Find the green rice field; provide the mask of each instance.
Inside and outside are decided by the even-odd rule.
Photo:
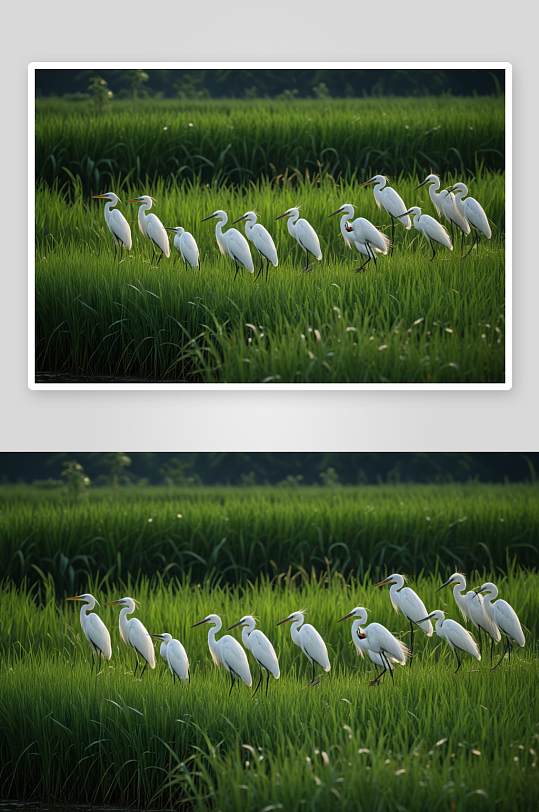
[[[142,809],[224,810],[420,810],[535,809],[538,790],[539,714],[537,710],[539,592],[537,588],[538,529],[537,484],[484,485],[472,482],[463,485],[261,488],[102,488],[74,504],[64,491],[12,486],[0,488],[0,716],[0,798],[43,804],[103,804]],[[387,587],[373,588],[390,571],[404,572],[430,612],[441,607],[451,619],[463,622],[450,590],[436,591],[455,569],[466,571],[470,590],[491,579],[519,616],[527,643],[491,673],[488,646],[480,662],[466,656],[457,675],[455,658],[443,639],[415,634],[413,666],[395,667],[394,684],[388,674],[380,686],[368,686],[377,673],[370,661],[358,658],[350,636],[351,621],[336,622],[358,605],[369,609],[369,622],[380,622],[405,643],[410,641],[409,624],[392,609]],[[190,628],[212,612],[223,617],[223,632],[250,612],[276,648],[282,676],[256,695],[242,683],[229,694],[229,674],[213,665],[207,646],[207,626]],[[128,594],[140,602],[135,613],[151,633],[169,632],[184,644],[190,663],[190,683],[174,684],[156,645],[157,667],[134,680],[135,654],[124,645],[118,631],[118,607],[104,605]],[[327,644],[332,669],[310,688],[311,667],[280,621],[301,608]],[[80,626],[78,607],[64,599],[88,591],[101,603],[96,611],[112,634],[112,659],[91,672],[91,653]],[[258,676],[257,665],[250,661],[254,689]],[[500,643],[494,653],[496,663],[504,652]]]
[[[119,106],[101,117],[73,105],[39,103],[36,115],[36,374],[38,380],[133,381],[204,383],[501,383],[505,381],[505,186],[503,158],[504,114],[503,99],[449,99],[443,98],[256,104],[245,103],[151,104],[137,108]],[[459,237],[452,252],[440,248],[434,261],[422,235],[397,226],[394,251],[356,275],[362,256],[345,247],[333,212],[346,202],[388,234],[391,219],[376,207],[371,187],[359,188],[374,173],[393,174],[392,183],[408,206],[419,205],[432,216],[436,213],[425,189],[413,191],[430,171],[440,172],[443,189],[462,179],[487,212],[493,233],[464,261]],[[242,272],[234,282],[234,263],[218,253],[213,222],[200,222],[218,208],[229,212],[229,222],[254,209],[275,240],[280,263],[265,279]],[[137,226],[137,205],[125,201],[145,193],[155,198],[153,210],[166,226],[181,225],[194,235],[202,255],[198,271],[186,271],[176,248],[158,266]],[[90,195],[115,190],[123,201],[119,207],[132,226],[133,249],[118,262],[104,218],[103,201],[93,201]],[[305,256],[277,216],[296,205],[318,233],[324,259],[305,275]]]

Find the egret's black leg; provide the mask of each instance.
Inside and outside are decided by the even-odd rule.
[[[136,676],[136,672],[139,664],[138,657],[138,656],[135,648],[136,656],[136,665],[134,673],[134,679]]]
[[[143,675],[146,669],[148,664],[147,661],[146,661],[143,669],[141,674],[141,678],[140,679],[142,680]]]
[[[432,240],[431,245],[431,247],[433,251],[433,255],[430,261],[432,262],[434,260],[435,256],[434,242]]]
[[[230,697],[234,684],[234,677],[231,671],[231,686],[228,697],[229,696]]]
[[[501,663],[504,658],[506,653],[507,653],[509,646],[509,640],[507,637],[507,644],[501,657],[497,664],[492,668],[491,667],[491,671],[495,670]]]
[[[386,653],[382,651],[382,659],[386,661],[387,666],[386,670],[390,670],[389,671],[391,675],[393,684],[394,684],[394,678],[393,671],[390,664]],[[385,670],[384,673],[385,675]]]
[[[387,666],[385,665],[384,656],[383,652],[380,652],[382,663],[384,666],[384,670],[373,680],[368,685],[372,686],[376,684],[380,684],[380,680],[384,675],[387,670]]]
[[[475,245],[477,236],[477,232],[475,233],[474,233],[471,247],[466,255],[463,257],[461,258],[463,259],[467,258],[473,249],[473,248]]]
[[[370,260],[371,258],[369,255],[366,261],[360,268],[356,269],[356,273],[363,271]]]
[[[164,252],[162,251],[161,250],[161,255],[160,255],[158,260],[157,263],[156,267],[158,267],[160,261],[162,257]]]
[[[267,675],[266,692],[266,697],[267,697],[269,685],[269,677],[270,673],[268,669],[267,671]]]
[[[260,675],[258,683],[256,688],[251,698],[254,698],[260,686],[263,682],[263,674],[261,666],[260,668]]]
[[[239,266],[237,262],[235,260],[236,268],[236,272],[234,278],[234,282],[235,280],[239,270]]]
[[[269,260],[266,260],[266,282],[268,281],[269,265]],[[269,675],[269,672],[268,673]],[[268,678],[269,680],[269,677]]]

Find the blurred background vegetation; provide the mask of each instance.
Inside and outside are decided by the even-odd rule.
[[[539,453],[371,453],[311,452],[296,453],[166,452],[107,452],[17,453],[1,452],[0,457],[0,484],[33,484],[44,488],[67,487],[78,494],[90,486],[123,487],[131,485],[144,486],[186,487],[209,486],[281,486],[285,487],[394,484],[405,483],[443,483],[478,481],[485,483],[522,482],[536,482],[539,463]]]
[[[243,99],[268,98],[274,99],[379,97],[383,95],[416,96],[450,94],[463,96],[503,94],[505,89],[504,70],[464,69],[359,69],[355,70],[341,69],[202,69],[176,70],[160,69],[144,70],[140,69],[110,70],[97,68],[93,70],[40,69],[36,71],[36,96],[64,96],[73,101],[99,97],[101,104],[111,99],[175,98],[186,99],[235,98]]]

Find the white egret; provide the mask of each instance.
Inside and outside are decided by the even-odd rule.
[[[120,256],[123,245],[129,251],[132,246],[132,239],[130,226],[121,212],[117,209],[111,208],[117,205],[121,200],[115,193],[109,192],[109,193],[93,196],[93,199],[107,199],[105,206],[105,220],[114,240],[115,251],[118,244],[120,248]]]
[[[464,236],[470,234],[470,225],[466,219],[457,207],[454,196],[447,189],[439,191],[440,187],[440,178],[434,174],[431,174],[412,191],[416,191],[425,185],[429,184],[428,189],[430,198],[438,213],[443,215],[450,224],[452,229],[454,223],[461,230]]]
[[[432,624],[428,621],[424,622],[419,621],[428,613],[425,606],[417,594],[410,587],[404,587],[405,578],[399,574],[392,574],[382,581],[375,585],[377,587],[385,585],[391,585],[390,590],[390,599],[394,609],[397,613],[401,611],[410,624],[411,630],[410,659],[410,666],[412,665],[413,651],[413,646],[414,624],[417,624],[426,633],[428,637],[432,636],[433,632]]]
[[[411,222],[408,214],[402,214],[406,207],[398,193],[391,187],[386,186],[387,178],[381,175],[375,175],[368,181],[360,185],[360,188],[367,185],[374,184],[373,191],[375,200],[379,208],[383,207],[390,216],[392,221],[392,228],[391,241],[393,249],[394,237],[394,224],[397,219],[408,231],[411,227]]]
[[[289,233],[296,240],[307,255],[307,266],[302,272],[305,273],[311,270],[313,266],[309,264],[309,253],[318,260],[322,260],[322,254],[318,237],[315,232],[312,226],[303,218],[299,219],[299,207],[288,209],[285,213],[277,217],[276,221],[284,217],[289,217],[287,222]]]
[[[199,264],[199,250],[196,242],[191,233],[185,231],[183,227],[177,227],[173,228],[169,227],[164,228],[175,233],[174,242],[174,246],[179,250],[186,267],[188,263],[192,268],[196,268]]]
[[[101,656],[110,661],[112,652],[110,633],[100,618],[95,613],[87,614],[99,604],[91,594],[87,593],[66,599],[70,601],[83,601],[85,602],[80,611],[80,621],[84,634],[90,645],[92,654],[92,661],[91,670],[93,669],[94,663],[94,653],[100,658]]]
[[[136,654],[137,662],[134,673],[135,678],[139,663],[138,654],[144,659],[145,663],[141,675],[141,680],[148,664],[153,670],[155,667],[155,653],[153,644],[150,635],[139,619],[135,618],[127,619],[127,615],[133,613],[136,607],[135,602],[130,596],[125,598],[107,603],[106,605],[120,605],[124,607],[120,612],[119,621],[120,634],[125,644],[134,648]]]
[[[160,648],[160,654],[167,662],[174,679],[175,684],[176,675],[180,681],[190,681],[189,666],[188,658],[184,647],[180,641],[172,638],[172,634],[167,633],[161,634],[152,634],[151,637],[162,641]]]
[[[245,237],[236,229],[230,228],[225,232],[222,231],[223,226],[228,222],[228,216],[226,212],[222,210],[217,210],[211,215],[203,219],[202,223],[213,218],[219,219],[216,225],[216,239],[221,253],[225,255],[228,254],[234,260],[236,267],[235,280],[241,264],[249,273],[254,273],[254,266],[248,243]]]
[[[452,650],[455,654],[458,664],[455,675],[461,667],[461,662],[457,651],[462,651],[469,654],[478,660],[481,660],[481,655],[475,641],[468,631],[458,623],[450,619],[445,619],[445,613],[440,610],[435,610],[424,618],[421,622],[430,621],[430,619],[436,619],[435,629],[438,636],[446,640]]]
[[[230,627],[228,631],[238,626],[242,625],[242,641],[245,648],[251,652],[258,664],[260,669],[260,678],[252,697],[254,697],[263,681],[263,669],[267,672],[266,697],[268,692],[269,678],[270,673],[278,680],[280,676],[280,672],[278,660],[274,649],[270,641],[262,631],[255,629],[256,621],[252,614],[241,618],[239,622]]]
[[[443,584],[435,591],[437,592],[450,585],[454,585],[453,590],[453,595],[455,600],[465,619],[470,619],[478,631],[479,639],[479,649],[481,654],[481,631],[490,636],[492,640],[491,647],[491,663],[494,643],[498,643],[501,638],[500,631],[495,623],[485,611],[484,602],[481,595],[472,590],[463,595],[466,585],[465,576],[460,573],[455,573]]]
[[[363,651],[367,652],[373,663],[384,669],[375,679],[370,682],[371,685],[378,684],[388,669],[393,679],[393,670],[390,663],[398,663],[405,666],[406,659],[410,654],[408,647],[392,635],[382,624],[372,623],[362,629],[361,626],[367,622],[367,610],[361,607],[356,607],[348,614],[336,622],[341,622],[349,618],[355,618],[351,628],[352,638],[358,654],[363,657]]]
[[[326,646],[322,638],[315,628],[309,624],[302,625],[304,622],[304,616],[305,610],[301,610],[290,615],[284,620],[279,622],[277,625],[292,621],[291,631],[291,635],[295,644],[299,646],[313,667],[313,675],[311,680],[306,687],[312,686],[318,684],[319,678],[315,679],[315,665],[319,665],[324,671],[329,672],[331,667]]]
[[[228,634],[223,636],[217,641],[215,637],[216,633],[220,631],[223,623],[218,615],[210,614],[203,620],[195,624],[191,628],[204,624],[212,624],[208,634],[208,645],[213,662],[217,666],[223,665],[231,676],[231,682],[230,695],[236,679],[240,679],[250,688],[252,684],[252,679],[247,658],[245,651],[236,639]]]
[[[509,653],[509,662],[514,641],[522,647],[525,645],[525,639],[519,619],[514,610],[505,600],[499,599],[494,603],[491,602],[498,596],[498,589],[492,582],[485,582],[479,590],[476,590],[477,594],[484,593],[484,601],[485,611],[505,636],[507,641],[507,645],[500,659],[493,670],[500,665],[506,653]]]
[[[261,224],[257,223],[257,215],[254,211],[249,211],[233,223],[233,225],[245,220],[245,234],[248,239],[252,241],[260,255],[261,263],[259,271],[255,279],[255,282],[263,269],[263,259],[266,259],[266,282],[268,278],[268,271],[270,261],[276,268],[278,264],[277,253],[274,242],[270,234]]]
[[[433,243],[438,243],[452,251],[453,249],[450,237],[445,228],[441,223],[429,215],[421,214],[421,208],[417,207],[413,207],[406,213],[414,216],[413,225],[418,231],[424,235],[433,251],[433,255],[430,261],[433,261],[436,254]]]
[[[138,216],[139,227],[143,235],[151,240],[154,254],[156,246],[162,251],[157,262],[157,267],[163,254],[168,258],[170,255],[170,246],[168,236],[165,228],[157,216],[152,213],[147,213],[152,206],[153,201],[150,196],[144,195],[126,202],[139,202],[142,204],[139,209]]]
[[[341,232],[346,245],[351,248],[352,242],[358,251],[367,257],[366,261],[356,272],[363,271],[370,260],[373,259],[376,265],[376,254],[379,253],[386,255],[391,243],[388,237],[377,229],[371,222],[364,218],[360,217],[356,218],[350,225],[349,221],[354,216],[354,207],[350,204],[345,204],[336,211],[329,215],[331,217],[341,213],[343,214],[340,223]]]
[[[488,239],[492,238],[491,231],[486,214],[480,204],[474,198],[468,197],[464,200],[468,192],[467,186],[460,182],[453,185],[448,191],[454,193],[456,205],[459,211],[473,228],[475,232],[475,236],[470,249],[463,259],[470,254],[475,244],[479,245],[480,239],[480,234],[482,234]]]

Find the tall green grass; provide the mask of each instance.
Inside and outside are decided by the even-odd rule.
[[[141,601],[137,614],[152,633],[168,630],[184,642],[191,663],[191,684],[175,687],[162,659],[141,681],[133,680],[134,657],[119,638],[116,607],[97,610],[112,631],[113,656],[97,673],[90,674],[88,646],[80,630],[78,612],[56,595],[51,578],[32,590],[1,587],[2,629],[0,653],[0,795],[5,798],[62,803],[113,803],[128,806],[211,810],[328,809],[424,810],[535,809],[539,783],[537,764],[539,721],[536,702],[538,575],[510,569],[505,577],[484,570],[480,576],[496,580],[502,596],[515,607],[525,628],[527,644],[491,674],[488,655],[479,663],[468,658],[456,677],[453,655],[438,637],[417,636],[413,668],[396,668],[394,686],[389,679],[375,690],[366,684],[375,675],[370,661],[360,661],[353,648],[349,624],[336,624],[355,604],[368,606],[371,618],[407,639],[406,621],[392,610],[387,591],[373,588],[369,578],[359,582],[335,577],[326,584],[311,578],[301,586],[292,577],[275,584],[263,578],[243,589],[168,585],[158,580],[119,584],[116,591],[95,582],[86,584],[102,603],[128,592]],[[269,693],[253,700],[243,684],[228,697],[229,676],[211,664],[204,630],[189,627],[210,612],[221,614],[227,627],[251,610],[259,616],[259,624],[275,645],[281,667],[281,679],[271,682]],[[302,691],[308,680],[306,659],[292,641],[288,630],[275,624],[300,606],[307,606],[308,618],[326,639],[332,668],[316,688]],[[429,608],[445,607],[449,616],[461,621],[451,594],[435,594],[442,577],[420,576],[411,583]],[[10,639],[5,636],[8,625],[16,629]]]
[[[134,246],[121,262],[114,258],[112,240],[104,224],[103,207],[84,199],[81,181],[76,183],[77,202],[69,204],[66,189],[39,188],[36,203],[36,372],[66,372],[76,377],[135,377],[145,380],[246,383],[359,382],[502,382],[505,378],[504,293],[504,178],[481,171],[470,183],[470,192],[482,202],[491,220],[494,236],[462,263],[460,242],[452,253],[440,249],[434,262],[418,231],[397,227],[395,252],[360,274],[353,273],[362,262],[359,253],[346,249],[336,220],[328,217],[346,201],[357,205],[357,212],[387,231],[390,219],[376,207],[371,189],[301,176],[295,189],[286,178],[274,184],[258,183],[242,189],[163,183],[145,189],[126,183],[113,186],[126,200],[145,191],[156,198],[155,210],[166,226],[180,224],[193,233],[201,251],[201,270],[186,272],[176,249],[156,267],[149,248],[137,229],[135,204],[121,206],[132,226]],[[275,237],[280,266],[271,269],[268,283],[244,272],[234,283],[234,263],[218,253],[213,224],[199,222],[220,207],[230,212],[230,222],[251,208],[260,212],[260,219]],[[304,275],[304,255],[277,216],[298,203],[320,237],[324,260]],[[433,215],[433,206],[424,191],[412,191],[424,177],[415,174],[394,183],[408,206],[417,202]],[[458,176],[447,176],[443,181],[448,186]],[[253,247],[255,267],[260,263]]]
[[[481,163],[494,172],[504,171],[504,98],[453,98],[449,96],[438,98],[401,98],[279,102],[273,101],[151,102],[134,105],[115,104],[105,115],[99,115],[83,106],[38,101],[36,105],[36,178],[50,184],[80,177],[86,195],[103,192],[120,177],[140,185],[155,184],[159,178],[170,178],[177,182],[188,179],[204,183],[248,185],[262,176],[269,179],[298,171],[352,181],[376,173],[390,174],[458,171],[462,175],[474,174]]]
[[[87,502],[73,505],[53,494],[34,498],[26,490],[17,498],[0,488],[0,571],[15,584],[39,582],[50,574],[58,590],[74,594],[82,589],[89,578],[112,585],[141,574],[201,582],[247,584],[261,574],[278,581],[293,570],[295,580],[303,581],[314,571],[321,580],[338,572],[346,578],[352,573],[360,578],[402,569],[412,575],[446,568],[504,570],[512,560],[522,567],[537,568],[539,548],[539,502],[537,484],[484,485],[472,483],[465,485],[411,485],[284,489],[274,488],[126,489],[95,491]]]

